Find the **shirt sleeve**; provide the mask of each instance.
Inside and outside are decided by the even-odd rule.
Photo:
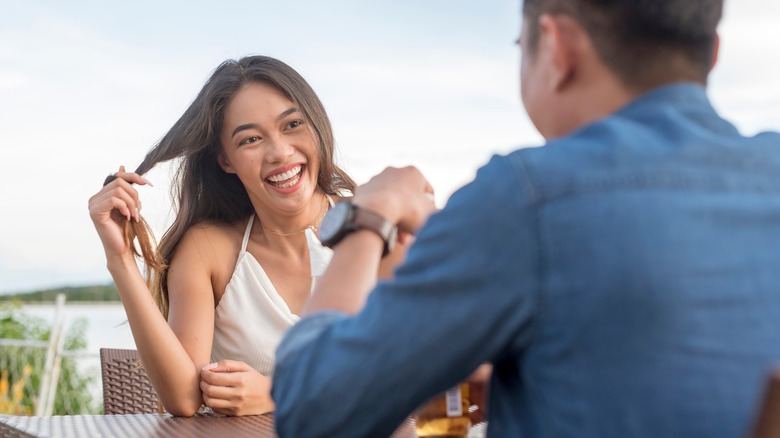
[[[280,437],[389,436],[411,411],[431,397],[464,379],[482,362],[494,362],[520,354],[529,342],[537,296],[539,266],[535,222],[529,186],[522,184],[523,176],[506,157],[494,157],[477,175],[474,181],[454,194],[444,209],[430,217],[392,281],[380,282],[368,298],[363,310],[354,316],[330,312],[321,312],[302,319],[283,339],[278,349],[272,392],[276,405],[276,427]]]

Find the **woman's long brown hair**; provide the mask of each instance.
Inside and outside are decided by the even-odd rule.
[[[334,163],[334,141],[331,125],[323,106],[311,87],[295,70],[278,60],[263,56],[252,56],[236,60],[229,60],[222,63],[214,72],[190,106],[157,145],[150,150],[135,172],[142,176],[159,163],[181,157],[181,162],[173,178],[172,193],[176,217],[156,248],[152,232],[145,220],[125,222],[125,236],[136,256],[144,260],[149,288],[160,310],[167,319],[168,313],[168,299],[167,276],[169,263],[181,238],[190,227],[203,221],[230,223],[249,216],[254,209],[243,185],[236,175],[224,172],[216,160],[222,147],[219,141],[226,107],[238,91],[247,83],[260,82],[274,86],[296,105],[314,131],[318,144],[319,172],[317,182],[319,189],[328,194],[335,194],[343,189],[354,191],[355,183],[346,173]]]

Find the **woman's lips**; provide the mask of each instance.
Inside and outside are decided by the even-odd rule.
[[[276,187],[283,188],[288,188],[294,186],[300,179],[302,175],[303,171],[303,166],[300,164],[292,168],[287,171],[272,175],[266,178],[267,182]]]
[[[305,171],[305,165],[299,164],[286,171],[269,176],[265,178],[265,182],[269,184],[274,189],[279,192],[284,194],[294,192],[301,185]]]

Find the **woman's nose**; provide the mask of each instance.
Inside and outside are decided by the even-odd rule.
[[[287,139],[282,137],[278,138],[272,139],[266,144],[266,153],[265,160],[271,163],[284,162],[294,153],[294,148]]]

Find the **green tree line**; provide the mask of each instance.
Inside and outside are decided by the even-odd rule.
[[[115,285],[112,283],[105,285],[95,285],[76,287],[65,287],[18,293],[0,295],[0,302],[7,301],[29,303],[54,302],[58,293],[64,293],[66,296],[66,302],[91,302],[114,301],[120,301]]]

